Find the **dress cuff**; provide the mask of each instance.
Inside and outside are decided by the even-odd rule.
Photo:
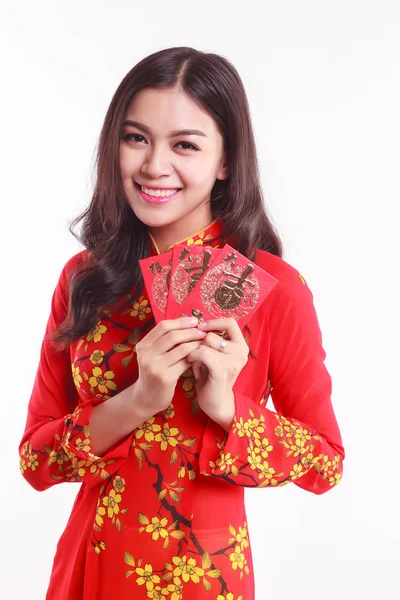
[[[133,432],[130,433],[116,443],[101,457],[93,454],[91,441],[89,424],[92,411],[97,404],[90,403],[86,405],[81,405],[76,408],[73,414],[66,418],[63,439],[63,447],[68,454],[82,460],[91,461],[94,463],[100,463],[112,464],[116,461],[127,458],[130,450]]]
[[[223,474],[227,467],[232,468],[232,464],[238,457],[238,432],[236,424],[239,420],[245,408],[250,400],[238,392],[234,391],[235,409],[235,414],[229,432],[210,418],[207,421],[202,440],[202,445],[199,456],[199,469],[201,474],[207,476]]]

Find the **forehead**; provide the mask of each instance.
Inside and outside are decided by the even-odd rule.
[[[150,88],[146,88],[137,94],[130,104],[126,113],[125,119],[131,119],[144,124],[149,127],[154,135],[167,136],[172,130],[187,129],[198,129],[204,132],[210,138],[215,138],[220,136],[215,122],[212,117],[190,98],[181,91],[167,89],[161,90]]]

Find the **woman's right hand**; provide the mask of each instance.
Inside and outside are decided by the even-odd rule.
[[[141,340],[136,345],[136,350],[139,374],[138,379],[134,384],[136,400],[145,414],[153,415],[168,408],[173,397],[178,379],[192,365],[185,357],[193,350],[199,348],[206,334],[197,328],[198,321],[196,317],[192,323],[186,316],[180,318],[161,321]]]

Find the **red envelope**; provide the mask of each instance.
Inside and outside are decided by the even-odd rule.
[[[140,267],[142,272],[146,289],[148,293],[149,299],[154,316],[156,324],[166,318],[166,312],[168,299],[169,279],[171,270],[172,258],[172,250],[165,253],[139,260]]]
[[[196,245],[187,246],[183,245],[175,245],[173,249],[172,263],[170,280],[166,318],[171,319],[180,317],[180,309],[181,305],[192,291],[204,275],[207,270],[211,266],[221,250],[220,248],[207,247]]]
[[[201,320],[232,317],[236,319],[241,329],[247,322],[279,281],[226,243],[210,267],[180,307],[180,316],[197,316]]]

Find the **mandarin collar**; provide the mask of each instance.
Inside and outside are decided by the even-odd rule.
[[[185,246],[196,245],[209,246],[218,248],[222,248],[225,243],[224,239],[222,222],[216,217],[209,225],[185,238],[175,242],[168,247],[167,252],[171,251],[175,245],[187,245]],[[149,250],[151,256],[161,254],[152,234],[148,230],[149,238]]]

